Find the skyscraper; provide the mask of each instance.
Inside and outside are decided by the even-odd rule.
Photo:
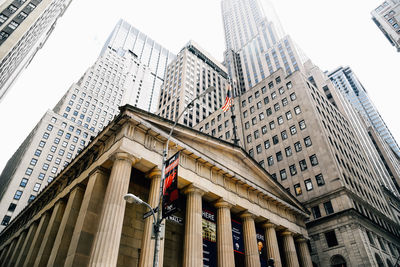
[[[400,51],[400,0],[386,0],[374,10],[371,13],[372,19],[388,40],[397,50],[399,53]]]
[[[35,198],[38,193],[90,142],[91,138],[97,135],[119,112],[119,106],[127,104],[148,110],[152,103],[150,91],[154,90],[158,83],[154,79],[160,79],[152,74],[148,66],[142,63],[134,52],[130,50],[108,41],[96,61],[77,82],[73,84],[54,108],[46,113],[7,163],[0,177],[0,205],[1,229],[31,201]],[[120,27],[125,27],[132,30],[148,39],[145,35],[132,27],[124,21],[120,21],[111,35],[114,39],[121,37]],[[160,54],[153,53],[147,60],[158,62],[164,62],[156,69],[161,73],[165,71],[167,58],[161,59]],[[174,56],[162,47],[164,53],[171,57]]]
[[[72,0],[32,0],[28,1],[22,0],[6,0],[0,6],[0,102],[6,93],[15,81],[23,69],[28,65],[35,55],[38,50],[43,46],[47,39],[54,29],[58,18],[62,16]]]

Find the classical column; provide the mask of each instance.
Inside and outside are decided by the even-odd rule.
[[[24,267],[29,267],[33,266],[34,263],[39,249],[50,218],[50,213],[47,211],[42,214],[42,215],[39,222],[35,235],[32,241],[28,246],[30,246],[29,251],[26,257],[26,259],[24,259]]]
[[[151,239],[152,230],[153,226],[153,216],[149,216],[149,217],[145,219],[144,228],[141,247],[141,252],[139,264],[140,267],[149,267],[153,266],[155,241]],[[157,167],[149,172],[146,176],[151,179],[151,183],[149,193],[149,198],[147,203],[153,208],[157,207],[159,202],[160,186],[161,176],[161,172]],[[159,266],[162,266],[162,257],[159,260]],[[162,251],[162,249],[159,250]]]
[[[47,265],[47,262],[50,256],[51,251],[56,237],[65,208],[65,202],[62,198],[55,203],[49,223],[43,238],[41,242],[41,245],[38,252],[34,266],[43,266]]]
[[[11,242],[9,246],[8,250],[4,259],[5,263],[9,262],[11,259],[12,254],[14,253],[17,242],[18,241],[17,238],[14,238]]]
[[[246,267],[260,266],[260,261],[258,251],[256,234],[254,218],[252,214],[248,212],[245,212],[239,216],[242,218],[243,224],[243,231],[245,251],[245,257]]]
[[[54,244],[51,251],[48,266],[64,266],[65,260],[67,257],[68,248],[71,241],[72,235],[74,231],[76,220],[78,217],[79,210],[81,206],[83,197],[85,190],[82,186],[78,184],[73,188],[69,194],[68,200],[65,209],[64,214],[60,223],[60,226],[57,232],[57,235],[54,241]]]
[[[90,253],[98,227],[99,222],[108,180],[108,176],[104,170],[100,169],[96,169],[89,177],[82,203],[71,240],[64,266],[66,267],[81,266],[87,266],[89,263]]]
[[[230,209],[232,205],[222,199],[220,199],[214,204],[217,209],[217,247],[218,267],[230,267],[235,265],[234,260],[233,242],[232,235],[232,230]]]
[[[266,241],[267,255],[268,259],[273,258],[275,263],[275,267],[280,267],[282,266],[277,237],[275,228],[277,226],[269,222],[268,222],[263,225],[265,229],[265,237]]]
[[[32,223],[27,231],[27,235],[22,246],[19,254],[15,263],[15,266],[22,266],[23,262],[24,262],[29,251],[30,246],[33,240],[38,226],[38,222],[36,221]]]
[[[307,241],[304,237],[299,237],[295,240],[298,246],[299,256],[300,266],[305,267],[310,267],[314,266],[312,264],[311,256],[308,248]]]
[[[8,266],[10,267],[14,267],[17,259],[22,247],[27,234],[27,231],[22,231],[19,236],[16,245],[12,254],[9,261]]]
[[[284,252],[283,252],[286,264],[287,267],[300,267],[299,262],[297,256],[293,237],[293,233],[287,230],[281,233],[281,234],[283,238],[283,248]]]
[[[98,229],[95,239],[90,259],[89,266],[116,266],[117,262],[124,216],[126,202],[122,197],[129,192],[128,191],[132,166],[134,162],[134,158],[127,153],[120,152],[114,155],[114,162],[104,198],[104,201]]]
[[[192,267],[203,266],[203,255],[202,228],[202,196],[204,193],[204,191],[196,187],[192,184],[187,187],[184,192],[187,196],[185,224],[184,250],[183,257],[183,267]]]

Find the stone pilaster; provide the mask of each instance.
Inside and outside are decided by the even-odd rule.
[[[20,252],[15,263],[15,266],[22,266],[23,262],[24,262],[29,251],[30,246],[34,238],[38,225],[37,221],[34,221],[29,227],[26,238],[25,239]]]
[[[293,233],[289,231],[285,230],[287,231],[282,232],[283,244],[283,252],[286,264],[287,267],[300,267],[299,262],[297,257],[296,250],[293,237]]]
[[[103,169],[97,169],[89,177],[82,203],[75,226],[65,262],[65,267],[82,266],[87,266],[89,263],[90,253],[98,227],[105,193],[107,188],[108,176]]]
[[[245,251],[245,257],[246,267],[255,267],[255,266],[259,267],[260,265],[260,261],[258,251],[256,233],[255,226],[254,217],[251,213],[247,212],[244,213],[239,216],[242,218],[243,224],[243,232]]]
[[[183,264],[184,267],[192,267],[203,266],[203,255],[202,228],[202,196],[204,193],[204,191],[190,184],[184,191],[187,196],[186,210],[185,223],[185,230]]]
[[[299,237],[295,240],[298,247],[299,255],[300,266],[303,267],[310,267],[314,266],[312,264],[311,256],[308,248],[307,241],[304,237]]]
[[[91,254],[89,266],[116,266],[120,244],[121,235],[126,202],[122,197],[129,192],[128,191],[132,166],[136,160],[132,156],[127,153],[116,153],[114,156],[115,160],[112,169],[105,195],[98,229]]]
[[[217,245],[218,267],[229,267],[235,265],[234,260],[233,241],[232,237],[232,233],[231,218],[230,209],[232,205],[222,199],[220,199],[214,204],[217,209]]]
[[[19,236],[14,250],[11,255],[8,265],[10,267],[14,267],[19,254],[24,243],[27,233],[27,231],[22,231]]]
[[[35,266],[46,266],[56,237],[64,212],[65,208],[65,201],[61,199],[55,204],[51,215],[49,223],[41,243],[35,262]]]
[[[50,213],[47,211],[42,214],[42,215],[39,222],[35,235],[30,245],[29,251],[24,262],[24,267],[29,267],[33,266],[34,263],[43,238],[45,232],[50,218]]]
[[[70,193],[60,225],[51,251],[50,256],[48,263],[49,266],[64,266],[65,261],[70,243],[79,211],[82,203],[83,197],[85,190],[81,185],[78,185],[72,189]]]
[[[149,267],[153,266],[154,255],[155,241],[151,239],[151,237],[153,226],[153,220],[154,222],[153,216],[149,216],[149,217],[145,219],[143,235],[141,247],[141,253],[139,263],[139,267]],[[161,176],[161,172],[157,167],[149,172],[146,176],[152,181],[150,186],[148,203],[153,209],[156,208],[159,202],[160,188]],[[162,266],[163,261],[162,260],[162,255],[158,255],[160,256],[159,261],[159,266]],[[163,250],[161,246],[160,252]]]
[[[262,226],[265,228],[265,237],[266,241],[267,255],[268,259],[273,258],[275,263],[275,267],[282,267],[281,258],[280,254],[279,249],[276,232],[276,225],[275,225],[271,223],[266,223]]]

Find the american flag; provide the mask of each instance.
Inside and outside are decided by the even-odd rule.
[[[229,110],[229,109],[232,105],[232,99],[230,95],[231,94],[230,85],[228,85],[227,95],[225,99],[225,103],[222,107],[222,110],[225,112]]]

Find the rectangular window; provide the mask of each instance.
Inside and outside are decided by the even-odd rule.
[[[301,195],[302,194],[302,190],[300,184],[298,183],[294,185],[294,189],[296,196]]]
[[[267,139],[264,143],[264,148],[267,149],[270,147],[270,141],[268,140]]]
[[[273,121],[272,120],[269,124],[269,126],[271,130],[275,129],[275,122]]]
[[[44,180],[42,179],[46,176],[45,175],[44,173],[39,173],[38,178],[40,180]]]
[[[23,192],[19,190],[17,190],[14,196],[15,201],[16,200],[19,200],[21,197]]]
[[[3,217],[3,221],[2,219],[1,225],[6,226],[7,226],[11,219],[11,216],[6,215]]]
[[[281,161],[282,161],[283,158],[282,153],[281,151],[280,151],[276,153],[276,157],[278,162]]]
[[[315,154],[314,154],[309,157],[312,167],[313,166],[319,165],[318,164],[318,160]]]
[[[281,180],[283,180],[287,179],[287,174],[285,169],[281,169],[283,170],[280,170],[280,174]]]
[[[290,128],[291,135],[293,135],[297,133],[297,131],[295,125],[292,125]]]
[[[291,156],[292,154],[292,150],[290,146],[285,148],[285,153],[287,157]]]
[[[311,208],[312,212],[313,215],[315,219],[319,218],[321,217],[321,213],[319,207],[320,206],[315,206]]]
[[[53,125],[49,124],[47,127],[47,130],[50,131],[53,129]]]
[[[46,142],[42,141],[40,141],[39,146],[40,147],[44,148],[43,147],[45,146]]]
[[[324,179],[322,174],[319,174],[315,176],[316,181],[318,186],[321,186],[325,184]]]
[[[262,126],[261,131],[262,129],[262,134],[266,134],[267,132],[267,128],[264,124],[264,126]]]
[[[267,116],[273,115],[272,114],[272,109],[270,108],[269,107],[266,111]]]
[[[260,154],[262,152],[262,148],[261,145],[257,145],[256,148],[257,154]]]
[[[296,175],[297,174],[297,170],[295,165],[293,164],[294,165],[290,165],[289,167],[291,175],[292,176]]]
[[[32,158],[30,162],[30,165],[35,166],[37,162],[37,159],[33,158]]]
[[[286,85],[287,89],[291,89],[292,87],[292,82],[288,82]]]
[[[295,114],[297,115],[301,113],[301,110],[299,106],[296,106],[294,109]]]
[[[304,138],[304,142],[306,147],[308,147],[312,145],[311,139],[310,136],[308,136]]]
[[[36,149],[35,153],[33,154],[36,156],[40,156],[41,154],[41,150],[40,149]]]
[[[292,101],[296,100],[296,96],[295,93],[291,93],[293,94],[290,94],[290,98]]]
[[[251,143],[252,141],[252,137],[253,136],[249,135],[247,137],[247,143]]]
[[[332,206],[331,201],[327,201],[329,202],[325,202],[324,205],[323,203],[325,211],[327,215],[334,213],[334,210]]]
[[[267,95],[264,99],[264,104],[268,104],[269,102],[269,98]]]
[[[299,163],[301,171],[303,171],[307,169],[307,165],[305,160],[304,159],[300,161],[299,162]]]
[[[284,121],[282,116],[279,116],[277,119],[279,125],[283,124]]]
[[[288,120],[292,119],[292,115],[290,111],[287,111],[289,112],[285,112],[287,113],[285,114],[287,119]]]
[[[301,130],[304,130],[306,127],[305,121],[303,120],[299,122],[299,126]]]
[[[272,166],[274,163],[273,157],[271,156],[270,156],[267,158],[268,166]]]
[[[16,206],[18,206],[14,203],[10,203],[9,208],[8,206],[8,211],[12,212],[15,211]]]
[[[337,246],[338,244],[338,243],[335,232],[334,230],[330,231],[324,233],[325,237],[325,238],[327,242],[328,247],[330,247]]]
[[[274,110],[277,111],[281,108],[280,107],[279,103],[275,103],[277,104],[274,104]]]
[[[305,186],[307,191],[309,191],[313,189],[313,187],[311,179],[307,179],[303,182],[305,182]]]
[[[20,181],[20,186],[23,187],[25,187],[28,181],[28,179],[26,178],[22,178],[21,183]]]
[[[277,135],[276,135],[272,137],[273,143],[274,145],[279,143],[279,139]]]
[[[33,170],[32,168],[27,168],[25,174],[29,176],[32,174]]]
[[[286,130],[282,131],[281,134],[282,140],[286,140],[288,137]]]

